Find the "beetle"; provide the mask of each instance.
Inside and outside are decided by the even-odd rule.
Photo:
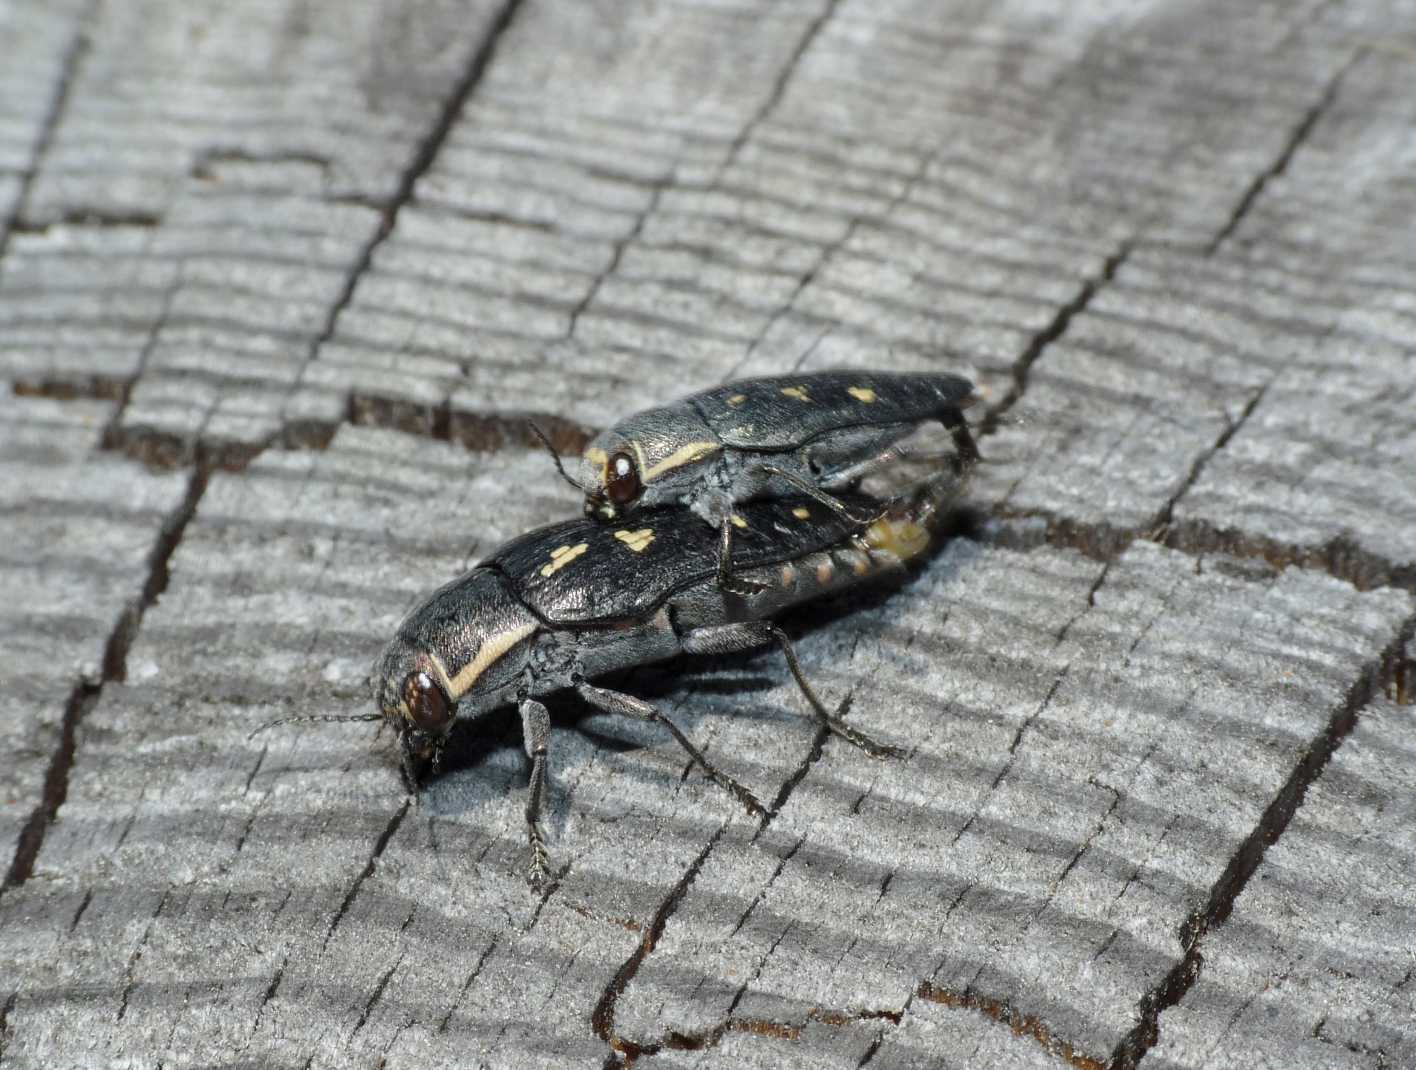
[[[531,769],[525,815],[532,885],[542,886],[550,874],[540,819],[548,766],[549,716],[543,697],[571,689],[595,709],[662,724],[708,777],[734,795],[755,816],[766,812],[750,790],[712,765],[681,730],[651,703],[590,681],[616,670],[687,654],[723,654],[777,644],[814,717],[825,729],[877,758],[903,754],[844,722],[850,699],[829,711],[809,684],[789,639],[770,617],[806,600],[851,587],[921,556],[933,540],[942,506],[957,490],[958,478],[949,472],[924,481],[906,495],[886,502],[850,491],[842,504],[875,516],[863,529],[806,497],[762,500],[741,505],[737,559],[757,588],[753,595],[731,598],[717,586],[716,540],[711,529],[679,506],[651,507],[640,512],[632,525],[619,526],[584,517],[536,529],[505,544],[464,575],[440,587],[406,616],[376,662],[371,680],[377,713],[345,719],[381,719],[396,731],[404,782],[416,794],[420,764],[435,763],[454,724],[507,707],[517,707]]]
[[[797,494],[809,496],[851,523],[869,519],[851,516],[837,495],[902,453],[897,444],[926,421],[937,419],[952,433],[960,472],[977,462],[979,454],[961,411],[980,397],[970,380],[953,374],[898,373],[840,370],[805,375],[765,377],[735,381],[629,417],[592,438],[580,459],[577,477],[561,473],[586,494],[586,513],[612,522],[631,518],[642,508],[671,503],[685,505],[718,531],[717,582],[722,590],[741,595],[755,594],[754,581],[733,575],[734,508],[749,499]]]

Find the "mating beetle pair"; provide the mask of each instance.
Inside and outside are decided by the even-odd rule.
[[[405,617],[371,674],[377,714],[316,720],[385,720],[397,733],[404,779],[416,791],[421,763],[436,760],[456,720],[474,718],[508,705],[518,708],[532,769],[525,815],[534,885],[550,873],[539,819],[547,776],[549,716],[542,697],[571,689],[597,709],[662,723],[706,774],[758,815],[763,806],[747,788],[713,766],[669,719],[645,700],[589,682],[603,674],[684,654],[721,654],[778,644],[815,718],[828,730],[877,757],[899,754],[842,721],[850,700],[829,711],[809,685],[787,636],[770,618],[804,601],[849,588],[919,557],[931,544],[943,511],[978,454],[960,412],[974,397],[972,384],[956,376],[837,373],[742,381],[633,416],[590,442],[574,483],[587,494],[586,516],[535,530],[505,544],[469,572],[437,590]],[[897,443],[929,419],[939,419],[955,437],[956,462],[888,502],[853,490],[861,478],[903,455]]]

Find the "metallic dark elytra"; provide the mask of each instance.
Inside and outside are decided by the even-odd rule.
[[[751,582],[735,576],[732,544],[738,536],[729,519],[738,504],[758,498],[806,494],[847,519],[848,512],[838,495],[899,456],[898,443],[927,421],[939,420],[952,434],[961,472],[979,457],[961,411],[979,396],[970,380],[951,374],[889,373],[844,370],[802,375],[739,380],[627,418],[593,438],[582,455],[576,482],[586,493],[586,512],[609,521],[632,519],[640,509],[666,504],[685,505],[719,531],[719,584],[726,590],[751,594]]]
[[[896,753],[843,722],[844,706],[830,712],[809,686],[787,637],[769,618],[801,602],[860,584],[922,555],[932,541],[942,507],[957,491],[958,477],[950,471],[887,503],[850,491],[840,497],[845,508],[875,517],[867,526],[850,522],[809,497],[746,502],[729,516],[739,539],[735,558],[756,591],[746,597],[725,592],[719,586],[717,535],[688,511],[672,506],[646,508],[622,526],[587,517],[543,527],[508,542],[468,573],[437,590],[407,616],[375,665],[373,680],[380,713],[398,734],[405,778],[416,791],[420,760],[436,759],[453,724],[507,706],[518,706],[532,770],[526,817],[534,883],[547,878],[547,853],[538,821],[545,782],[550,719],[541,697],[570,688],[596,708],[663,724],[709,777],[739,798],[750,813],[764,812],[749,790],[710,764],[677,727],[648,702],[589,683],[602,674],[687,653],[719,654],[778,644],[815,717],[831,731],[876,756]]]

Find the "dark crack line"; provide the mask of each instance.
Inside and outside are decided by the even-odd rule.
[[[379,859],[403,821],[410,808],[410,800],[406,799],[391,818],[385,828],[376,841],[363,869],[351,885],[332,920],[321,945],[321,954],[327,948],[330,941],[352,905],[365,881],[374,874]]]
[[[350,303],[359,282],[369,269],[378,248],[394,230],[400,209],[412,202],[416,184],[427,172],[440,152],[465,105],[487,70],[503,35],[508,30],[523,0],[506,0],[449,95],[433,126],[400,176],[398,185],[391,199],[379,209],[381,218],[375,232],[363,247],[347,275],[340,293],[331,307],[320,332],[308,347],[305,365],[317,359],[321,349],[334,335],[340,316]],[[296,380],[296,388],[305,375],[303,366]]]
[[[978,437],[988,436],[998,430],[1005,415],[1025,394],[1032,369],[1047,348],[1065,333],[1073,319],[1087,308],[1098,293],[1111,282],[1132,251],[1134,239],[1128,238],[1122,241],[1111,255],[1106,258],[1099,275],[1085,279],[1076,296],[1060,308],[1052,321],[1034,336],[1015,362],[1012,369],[1013,385],[999,403],[987,411],[980,423],[976,433]]]
[[[139,595],[120,611],[104,647],[100,680],[95,682],[80,680],[71,691],[60,723],[60,737],[46,770],[41,797],[22,827],[7,874],[0,886],[0,896],[30,879],[47,833],[67,797],[70,773],[75,762],[80,725],[97,703],[107,681],[125,681],[127,657],[144,615],[169,585],[171,558],[205,491],[209,478],[208,470],[200,466],[192,471],[184,497],[163,523],[148,559],[148,574]]]
[[[350,1036],[351,1041],[362,1029],[367,1022],[376,1004],[382,996],[395,972],[403,960],[403,956],[401,953],[394,964],[383,974],[375,988],[368,998],[359,1018],[352,1030]]]
[[[1108,1070],[1134,1070],[1159,1039],[1159,1021],[1164,1011],[1180,1002],[1197,981],[1205,965],[1200,948],[1207,934],[1225,924],[1235,903],[1262,862],[1268,848],[1280,839],[1312,784],[1325,769],[1333,754],[1355,727],[1360,711],[1386,687],[1406,644],[1416,632],[1416,616],[1407,620],[1381,654],[1368,664],[1350,688],[1346,699],[1333,713],[1322,734],[1313,740],[1250,834],[1243,841],[1211,889],[1206,904],[1188,918],[1177,935],[1183,954],[1161,981],[1143,996],[1138,1005],[1138,1022],[1119,1044],[1107,1064]]]
[[[585,294],[570,312],[563,340],[573,339],[579,322],[601,290],[606,281],[616,273],[626,251],[640,236],[650,216],[657,210],[663,194],[673,180],[672,168],[653,183],[648,201],[637,217],[631,229],[615,242],[609,263],[593,279]]]
[[[1240,430],[1256,410],[1274,380],[1270,379],[1258,387],[1235,420],[1231,422],[1210,447],[1198,456],[1182,484],[1160,509],[1149,525],[1149,531],[1157,533],[1160,541],[1164,539],[1170,528],[1176,506],[1195,485],[1209,463],[1231,440]]]
[[[72,89],[78,77],[79,69],[90,48],[88,28],[98,9],[98,0],[90,0],[80,17],[72,39],[61,63],[60,80],[43,120],[30,159],[30,166],[25,169],[21,177],[13,214],[0,234],[0,262],[3,262],[11,234],[24,228],[25,213],[35,180],[50,149],[59,125],[66,111]]]
[[[768,879],[758,890],[755,896],[741,915],[729,936],[736,936],[767,892],[772,886],[789,862],[806,842],[804,834],[781,859]]]
[[[841,235],[821,248],[815,261],[798,279],[794,289],[780,308],[771,314],[762,328],[753,339],[742,356],[722,378],[727,382],[736,376],[744,364],[748,363],[775,326],[794,311],[798,301],[836,254],[846,247],[865,221],[882,223],[888,220],[892,212],[909,197],[923,179],[938,152],[922,157],[918,166],[909,176],[898,193],[891,198],[880,212],[851,218]],[[797,370],[824,339],[836,328],[837,324],[829,324],[821,331],[812,343],[797,359],[793,366],[793,371]]]
[[[167,902],[172,890],[170,888],[163,893],[153,914],[149,920],[137,945],[129,956],[124,975],[124,986],[121,993],[120,1002],[115,1021],[121,1023],[126,1015],[130,998],[137,985],[135,976],[136,970],[150,939],[152,931]]]
[[[1244,193],[1228,220],[1204,250],[1204,256],[1212,257],[1229,238],[1248,214],[1269,183],[1285,173],[1298,149],[1303,145],[1320,119],[1335,103],[1342,81],[1355,64],[1366,54],[1367,48],[1362,46],[1338,70],[1330,80],[1318,100],[1303,116],[1290,134],[1278,156],[1268,168],[1256,176]]]
[[[802,36],[780,71],[767,98],[742,128],[730,147],[723,163],[710,186],[717,186],[728,169],[735,162],[752,135],[778,107],[804,56],[836,13],[840,0],[827,0],[820,13],[809,22]]]
[[[590,1022],[595,1034],[617,1051],[634,1056],[648,1051],[616,1035],[614,1025],[616,1003],[656,945],[670,919],[677,910],[713,850],[729,825],[725,823],[719,827],[660,904],[636,949],[622,965],[602,994],[591,1014]]]
[[[499,944],[500,935],[493,935],[464,982],[458,994],[439,1023],[437,1030],[438,1034],[446,1034],[451,1020],[457,1009],[465,998],[490,957],[495,951]]]

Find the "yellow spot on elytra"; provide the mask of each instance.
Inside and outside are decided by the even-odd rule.
[[[632,531],[624,529],[618,530],[614,533],[615,538],[621,541],[631,550],[638,553],[646,549],[653,540],[654,534],[651,528],[643,528],[636,531]]]
[[[806,402],[810,402],[813,400],[809,397],[806,386],[794,386],[781,388],[781,394]]]
[[[871,389],[857,386],[849,387],[847,392],[861,401],[866,404],[874,403],[877,399],[876,393]]]
[[[727,404],[732,407],[737,407],[747,400],[747,395],[743,394],[737,394],[727,398]]]
[[[665,472],[700,459],[721,449],[719,442],[701,441],[686,444],[664,459],[649,467],[644,468],[642,453],[640,454],[641,480],[646,483]],[[639,447],[635,443],[636,453]]]
[[[550,561],[540,569],[542,577],[547,577],[569,564],[588,550],[588,543],[583,542],[574,546],[563,545],[551,551]]]
[[[737,514],[732,514],[729,519],[733,525],[741,529],[746,529],[748,525],[744,518]]]
[[[447,686],[448,696],[455,701],[465,694],[488,668],[518,643],[536,630],[536,623],[527,623],[492,636],[483,642],[474,658],[453,677]]]
[[[816,578],[818,583],[824,585],[829,583],[833,578],[835,569],[833,563],[828,560],[817,565],[816,572]]]
[[[871,563],[869,558],[866,554],[860,553],[852,553],[850,557],[852,568],[856,575],[863,576],[867,574],[871,568]]]
[[[796,569],[792,564],[789,563],[782,566],[780,573],[781,586],[786,587],[790,587],[795,584],[797,576]]]
[[[795,507],[792,511],[794,517],[803,520],[809,519],[811,515],[810,510],[805,507]]]

